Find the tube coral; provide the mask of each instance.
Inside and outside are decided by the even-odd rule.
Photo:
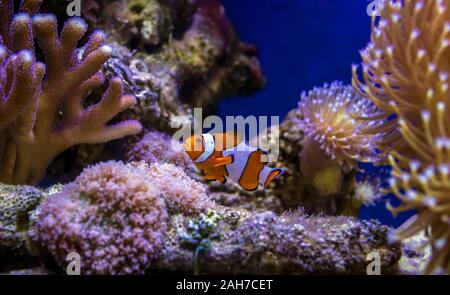
[[[420,123],[421,111],[425,108],[429,109],[442,99],[448,99],[450,92],[448,81],[450,70],[450,0],[411,0],[399,1],[390,0],[385,1],[381,8],[381,16],[379,20],[373,18],[371,41],[361,53],[363,64],[363,82],[359,81],[358,76],[357,66],[353,67],[353,86],[360,94],[368,97],[382,111],[381,115],[371,116],[368,120],[377,120],[381,118],[390,118],[381,125],[377,125],[372,132],[384,134],[384,139],[378,142],[381,151],[387,153],[391,150],[396,150],[404,153],[411,153],[398,131],[398,120],[395,116],[395,107],[406,118],[412,122]]]
[[[371,115],[377,112],[369,100],[357,95],[350,86],[345,86],[341,83],[335,82],[330,85],[325,84],[323,88],[315,88],[307,93],[303,93],[295,117],[295,129],[306,134],[302,142],[303,147],[300,157],[301,174],[311,178],[318,188],[322,188],[328,192],[334,192],[338,190],[341,176],[341,166],[344,172],[348,172],[357,167],[357,162],[373,161],[376,156],[373,142],[378,138],[370,132],[376,122],[362,120],[357,118]]]
[[[42,178],[49,163],[60,153],[72,146],[84,143],[101,143],[139,132],[142,128],[138,121],[125,121],[111,125],[107,124],[115,115],[135,104],[135,97],[123,94],[122,82],[118,79],[113,79],[100,101],[88,107],[84,107],[84,100],[90,91],[102,85],[105,80],[100,72],[101,67],[110,57],[113,48],[105,44],[105,35],[98,31],[92,34],[83,49],[77,49],[77,44],[86,32],[87,26],[81,18],[71,18],[65,23],[59,37],[57,33],[57,18],[50,14],[38,14],[30,17],[38,11],[42,0],[22,0],[19,14],[13,15],[13,1],[1,0],[1,32],[2,46],[0,50],[2,69],[0,93],[2,97],[0,107],[0,181],[7,183],[36,183]],[[45,67],[36,61],[33,37],[37,38],[37,43],[45,58]]]
[[[69,253],[74,251],[81,255],[81,269],[83,274],[142,274],[157,255],[163,244],[164,233],[167,229],[168,216],[165,204],[158,189],[144,171],[118,162],[106,162],[87,168],[74,182],[64,187],[62,192],[48,199],[41,207],[35,231],[35,239],[51,253],[60,265],[65,267],[67,263],[66,258]]]

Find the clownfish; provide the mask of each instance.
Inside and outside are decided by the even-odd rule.
[[[229,178],[246,191],[253,191],[258,189],[260,185],[266,188],[276,178],[285,172],[284,170],[276,168],[270,168],[266,166],[267,162],[262,161],[262,156],[268,153],[260,149],[250,146],[244,141],[239,133],[234,132],[226,133],[194,135],[189,138],[184,142],[183,147],[198,169],[203,170],[206,176],[206,180],[214,181],[218,181],[224,184]]]

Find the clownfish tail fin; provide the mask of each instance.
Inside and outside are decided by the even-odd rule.
[[[284,174],[285,171],[283,169],[277,168],[268,168],[266,167],[262,170],[264,171],[265,169],[265,174],[266,174],[265,178],[266,178],[262,184],[263,184],[264,188],[267,188],[272,181],[281,175]]]

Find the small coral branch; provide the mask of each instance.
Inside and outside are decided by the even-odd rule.
[[[96,104],[86,107],[84,101],[91,91],[104,83],[104,78],[100,72],[103,65],[110,57],[112,52],[111,46],[105,45],[105,35],[98,31],[93,33],[82,50],[77,49],[77,44],[87,31],[87,26],[81,18],[71,18],[65,23],[59,37],[57,30],[57,21],[55,16],[50,14],[38,14],[33,17],[29,14],[38,10],[41,1],[22,1],[21,13],[13,16],[13,8],[12,1],[2,1],[2,50],[6,59],[2,67],[2,98],[0,126],[0,181],[15,184],[28,183],[32,184],[38,182],[43,176],[50,162],[59,154],[69,147],[83,143],[100,143],[120,138],[127,135],[138,133],[142,128],[138,121],[125,121],[112,125],[108,125],[115,115],[135,104],[135,97],[123,94],[122,81],[113,79],[104,95]],[[35,62],[33,35],[45,58],[45,79],[43,64]],[[20,52],[8,56],[8,53]]]

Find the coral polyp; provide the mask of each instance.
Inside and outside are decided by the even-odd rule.
[[[370,101],[356,94],[350,86],[344,86],[342,83],[334,82],[330,85],[325,84],[323,88],[316,88],[307,93],[303,93],[298,109],[298,119],[299,129],[305,133],[306,137],[316,142],[320,149],[325,152],[327,156],[338,161],[346,170],[350,170],[356,167],[357,162],[368,162],[373,161],[376,157],[376,153],[374,147],[374,142],[377,138],[377,134],[373,135],[370,131],[373,126],[379,124],[376,122],[369,122],[359,118],[366,117],[375,114],[377,111]]]
[[[416,123],[420,121],[422,109],[429,109],[443,99],[448,99],[450,95],[448,82],[450,70],[450,0],[434,1],[416,0],[396,1],[385,1],[380,12],[380,19],[373,18],[371,41],[361,53],[363,64],[362,69],[362,82],[358,77],[357,65],[353,67],[353,84],[356,91],[372,100],[375,105],[381,110],[384,118],[391,118],[391,120],[385,120],[384,124],[376,127],[374,132],[384,133],[384,140],[378,142],[382,151],[386,154],[391,150],[395,150],[411,154],[398,131],[398,119],[395,115],[395,107],[406,118]],[[373,120],[378,120],[380,116],[373,116]]]
[[[142,274],[156,256],[162,246],[164,233],[167,228],[168,217],[165,204],[157,187],[153,185],[149,176],[142,171],[118,162],[106,162],[86,169],[74,182],[65,186],[62,192],[52,197],[43,205],[37,222],[35,238],[39,243],[46,247],[60,265],[65,266],[67,255],[71,252],[78,252],[82,259],[83,274]]]

